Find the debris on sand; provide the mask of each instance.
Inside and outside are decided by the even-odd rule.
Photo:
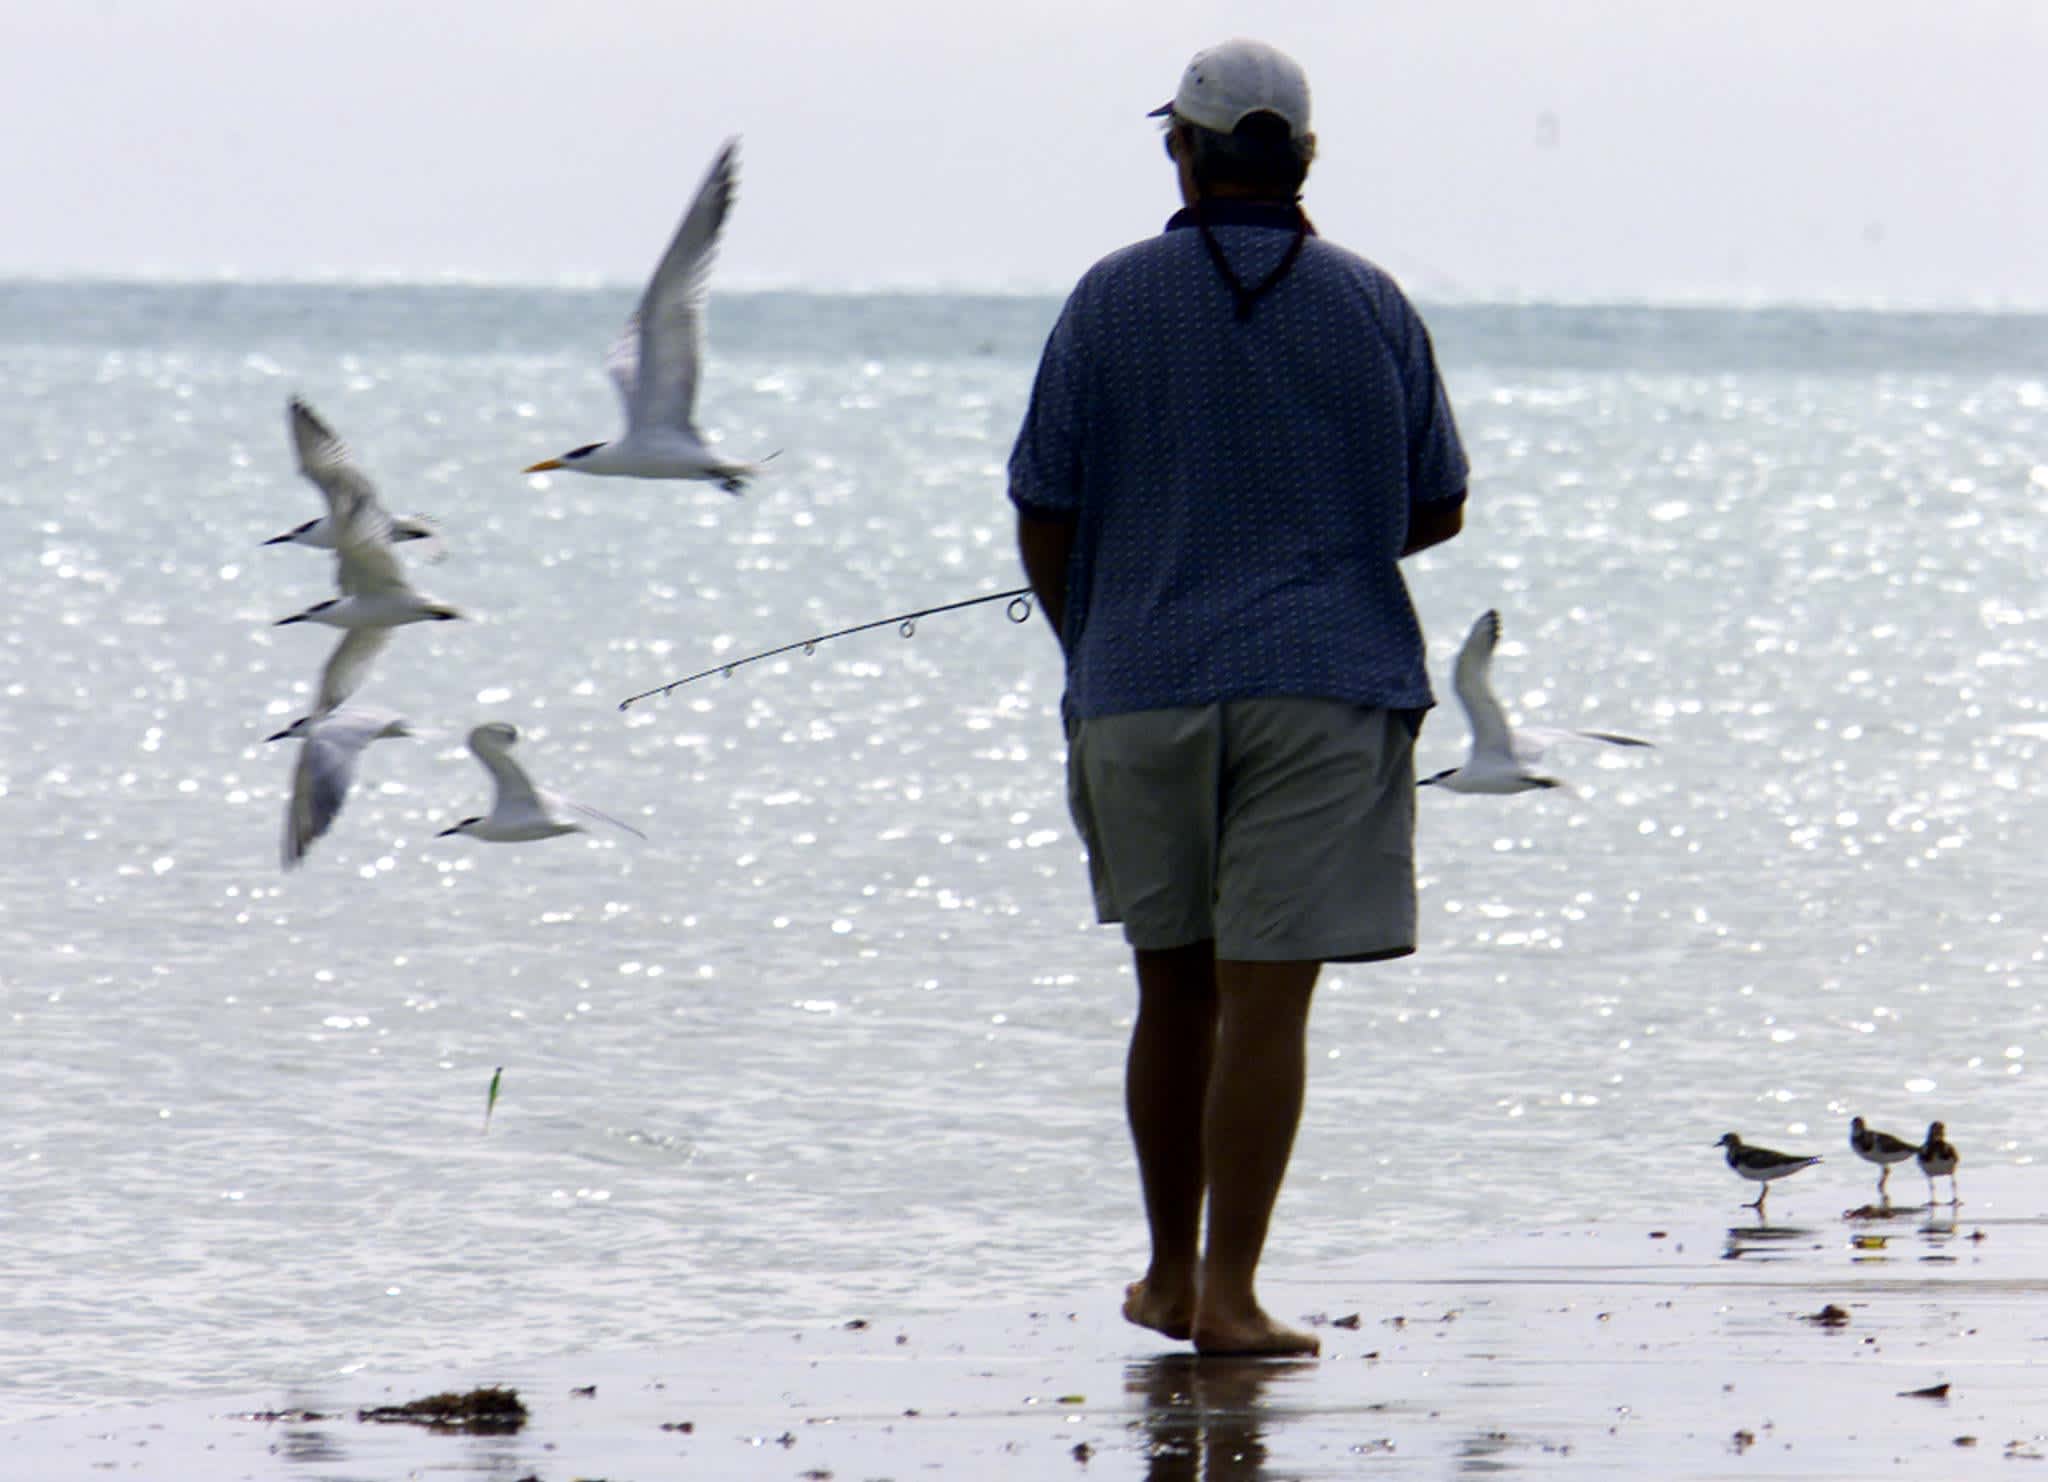
[[[472,1434],[506,1435],[520,1431],[529,1413],[514,1389],[507,1387],[481,1387],[464,1393],[444,1392],[399,1405],[359,1409],[355,1417],[359,1422],[408,1423]]]
[[[1829,1327],[1838,1327],[1847,1325],[1851,1320],[1851,1315],[1847,1310],[1833,1303],[1829,1303],[1815,1313],[1799,1315],[1801,1320]]]

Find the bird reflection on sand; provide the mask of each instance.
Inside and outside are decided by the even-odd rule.
[[[1728,1228],[1723,1260],[1748,1259],[1762,1261],[1786,1260],[1810,1249],[1818,1234],[1811,1227],[1789,1226],[1776,1226],[1760,1223],[1756,1226]]]

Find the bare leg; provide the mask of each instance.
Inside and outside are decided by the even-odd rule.
[[[1205,1191],[1203,1111],[1208,1095],[1216,1040],[1217,992],[1213,943],[1206,941],[1179,948],[1135,952],[1139,1004],[1127,1060],[1126,1103],[1151,1233],[1152,1257],[1145,1278],[1128,1286],[1123,1311],[1128,1320],[1180,1340],[1191,1337],[1197,1308],[1199,1223]]]
[[[1261,963],[1220,960],[1216,964],[1217,1004],[1216,1046],[1202,1123],[1202,1143],[1208,1183],[1208,1225],[1192,1337],[1203,1353],[1314,1354],[1320,1347],[1314,1335],[1283,1327],[1262,1310],[1255,1293],[1255,1275],[1300,1118],[1306,1080],[1306,1031],[1310,1000],[1321,966],[1316,962]]]

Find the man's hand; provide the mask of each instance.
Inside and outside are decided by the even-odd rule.
[[[1017,524],[1018,546],[1026,577],[1057,638],[1062,641],[1067,566],[1074,539],[1074,524],[1070,521],[1034,517],[1020,511]]]

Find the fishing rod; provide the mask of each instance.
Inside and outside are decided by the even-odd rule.
[[[918,619],[996,601],[1007,601],[1006,614],[1013,623],[1025,623],[1032,615],[1034,598],[1029,586],[952,602],[879,619],[811,637],[726,662],[677,679],[621,700],[618,707],[622,712],[641,700],[666,695],[678,688],[715,675],[729,677],[739,667],[799,650],[809,656],[822,643],[895,624],[904,639],[914,636]]]

